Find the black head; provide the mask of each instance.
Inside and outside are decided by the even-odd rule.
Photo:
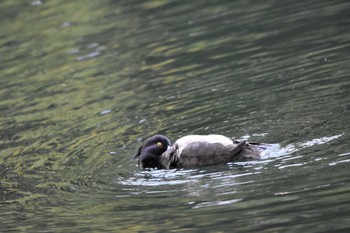
[[[160,168],[160,156],[167,150],[170,145],[171,147],[171,143],[169,139],[162,135],[156,135],[151,137],[144,141],[142,145],[139,147],[134,159],[138,159],[139,164],[143,168]]]

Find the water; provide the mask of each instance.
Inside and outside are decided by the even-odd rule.
[[[1,232],[77,232],[81,231],[116,232],[344,232],[350,231],[349,145],[350,105],[349,56],[350,46],[349,15],[350,3],[346,1],[194,1],[36,1],[3,0],[0,4],[0,206]],[[131,157],[142,140],[156,133],[166,134],[173,141],[186,134],[207,134],[212,133],[275,144],[261,161],[213,166],[195,169],[140,171]]]

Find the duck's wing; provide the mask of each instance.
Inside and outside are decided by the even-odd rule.
[[[186,145],[182,149],[178,144],[178,149],[173,154],[173,158],[175,158],[172,165],[175,167],[194,167],[210,165],[230,162],[231,161],[235,161],[235,157],[239,155],[243,148],[246,143],[243,141],[236,145],[233,144],[227,145],[216,142],[217,143],[212,143],[200,141],[196,141]],[[181,154],[178,153],[181,151]]]

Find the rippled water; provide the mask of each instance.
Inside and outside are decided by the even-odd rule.
[[[350,96],[350,34],[349,1],[344,1],[186,1],[40,1],[3,0],[0,4],[0,207],[1,231],[45,232],[82,231],[109,232],[319,232],[348,232],[350,228],[349,128]],[[248,163],[232,163],[195,169],[161,170],[141,171],[131,158],[141,140],[155,133],[165,134],[173,141],[186,134],[207,134],[214,133],[272,144],[264,155],[262,160]]]

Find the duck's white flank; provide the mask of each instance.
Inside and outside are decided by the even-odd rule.
[[[213,134],[211,135],[188,135],[180,138],[174,143],[174,147],[176,143],[177,145],[178,151],[178,155],[180,158],[183,149],[184,149],[186,145],[196,142],[203,142],[216,144],[219,143],[225,146],[233,145],[233,141],[227,137],[222,135],[219,135]]]

